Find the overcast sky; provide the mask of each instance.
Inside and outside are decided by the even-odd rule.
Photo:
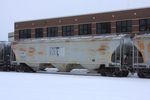
[[[103,12],[119,10],[128,9],[133,8],[150,7],[150,0],[0,0],[0,28],[0,41],[9,40],[7,39],[8,35],[8,32],[13,32],[14,30],[14,22],[18,21],[22,21],[35,19],[50,18],[64,16],[77,15],[91,13]]]

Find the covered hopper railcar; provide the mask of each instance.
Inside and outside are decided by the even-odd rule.
[[[106,35],[104,36],[91,36],[71,37],[63,37],[39,39],[25,40],[20,41],[12,43],[12,48],[15,54],[16,58],[15,64],[16,63],[23,66],[27,66],[31,68],[35,71],[37,71],[43,67],[44,66],[46,66],[55,67],[59,69],[59,71],[70,71],[75,68],[82,69],[84,68],[90,70],[88,71],[100,73],[103,75],[128,76],[128,69],[131,68],[132,64],[132,43],[131,39],[129,35]]]
[[[67,72],[71,71],[73,69],[87,69],[91,72],[94,72],[102,74],[100,75],[119,76],[127,76],[129,72],[129,71],[136,72],[137,72],[139,77],[149,77],[150,75],[150,35],[148,34],[136,35],[123,34],[121,35],[113,35],[89,36],[57,37],[53,38],[33,39],[28,39],[17,41],[18,42],[13,41],[12,43],[8,42],[0,42],[0,70],[13,70],[18,71],[33,72],[41,70],[47,67],[51,67],[58,68],[62,73],[62,71]]]

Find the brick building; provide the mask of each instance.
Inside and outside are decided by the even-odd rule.
[[[120,11],[109,12],[101,13],[90,14],[84,15],[73,16],[54,18],[48,19],[44,19],[28,21],[16,22],[15,25],[15,40],[25,39],[34,38],[52,37],[61,36],[68,36],[87,35],[98,35],[103,34],[124,33],[128,34],[137,33],[142,33],[149,32],[150,30],[150,8],[143,8],[139,9],[135,9]]]

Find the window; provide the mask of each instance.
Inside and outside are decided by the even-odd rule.
[[[35,29],[35,38],[39,38],[43,37],[43,28],[39,28]]]
[[[72,25],[68,26],[63,26],[62,29],[62,35],[65,36],[73,36],[74,30],[74,26]]]
[[[47,37],[54,37],[58,36],[58,27],[48,27],[47,30]]]
[[[31,38],[31,29],[26,29],[22,30],[19,30],[19,39],[26,39]]]
[[[107,23],[97,23],[96,26],[96,33],[98,34],[100,34],[103,33],[101,34],[106,33],[111,33],[111,23],[109,22],[105,22]]]
[[[139,21],[139,31],[150,31],[150,19],[142,19],[140,20]]]
[[[116,31],[117,33],[124,32],[131,32],[132,30],[132,21],[131,20],[128,20],[124,21],[120,21],[116,22]]]
[[[92,34],[91,25],[92,24],[82,24],[80,25],[79,26],[79,35],[85,35]]]

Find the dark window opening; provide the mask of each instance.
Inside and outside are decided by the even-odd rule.
[[[47,30],[47,37],[54,37],[58,36],[58,27],[48,27]]]
[[[139,21],[139,31],[150,31],[150,19],[142,19],[140,20]]]
[[[35,29],[35,38],[39,38],[43,37],[43,28],[39,28]]]
[[[79,26],[79,35],[85,35],[92,34],[92,31],[91,26],[93,25],[89,24],[82,24],[80,25]]]
[[[31,29],[26,29],[22,30],[19,30],[19,39],[26,39],[31,38]]]
[[[73,36],[74,32],[74,26],[72,25],[68,26],[63,26],[62,29],[62,35],[65,36]]]
[[[126,32],[132,32],[132,21],[131,20],[127,20],[125,21],[120,21],[116,22],[116,31],[117,33]]]
[[[97,23],[96,26],[96,33],[98,34],[111,33],[111,23],[109,22],[105,22],[107,23]]]

